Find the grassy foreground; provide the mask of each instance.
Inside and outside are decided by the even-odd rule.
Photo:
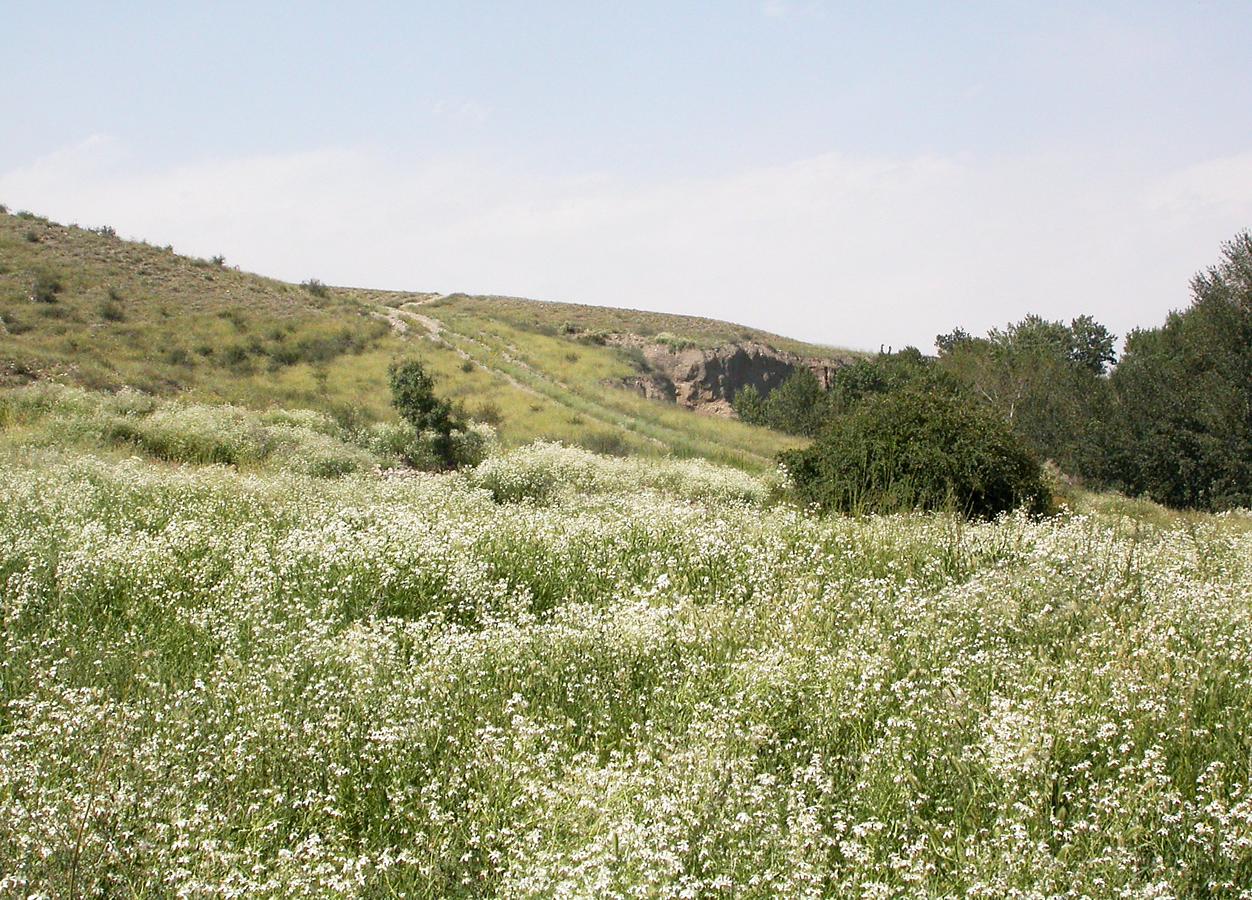
[[[971,527],[942,516],[820,520],[776,501],[774,482],[700,462],[616,460],[543,444],[492,458],[469,474],[383,478],[361,471],[323,479],[294,471],[182,466],[30,443],[8,448],[0,475],[0,582],[3,586],[3,653],[0,657],[0,894],[22,896],[968,896],[1247,897],[1252,879],[1252,519],[1245,515],[1143,518],[1125,504],[1093,503],[1087,512],[1038,523],[1016,518]]]

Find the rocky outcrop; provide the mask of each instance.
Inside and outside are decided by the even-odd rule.
[[[851,361],[851,357],[813,358],[780,351],[766,344],[749,341],[729,344],[711,349],[652,342],[637,335],[621,334],[608,336],[607,343],[636,351],[641,355],[645,371],[624,380],[624,385],[637,391],[644,396],[723,416],[734,416],[730,401],[739,390],[750,385],[766,395],[799,368],[812,370],[824,388],[829,387],[835,370]]]

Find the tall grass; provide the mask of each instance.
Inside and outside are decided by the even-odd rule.
[[[969,525],[944,515],[820,519],[775,501],[770,484],[706,464],[611,460],[546,446],[494,459],[469,475],[316,479],[294,473],[169,466],[34,447],[0,467],[0,575],[4,588],[0,665],[0,894],[23,896],[986,896],[1245,896],[1252,881],[1252,800],[1247,796],[1252,713],[1252,521],[1241,515],[1150,522],[1115,511]],[[321,432],[323,419],[274,416],[261,425]],[[6,430],[20,435],[32,420],[10,413]]]

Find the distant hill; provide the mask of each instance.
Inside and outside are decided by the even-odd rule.
[[[385,373],[391,360],[414,354],[437,376],[443,393],[464,403],[472,417],[495,424],[506,445],[551,438],[610,453],[701,456],[754,469],[772,465],[773,456],[796,440],[729,419],[729,397],[745,383],[767,388],[800,365],[825,373],[855,356],[848,351],[808,344],[738,325],[702,318],[510,298],[399,292],[325,286],[313,280],[299,286],[239,271],[221,261],[185,257],[165,248],[118,239],[111,231],[60,225],[29,213],[0,213],[0,386],[48,379],[107,391],[123,388],[255,407],[307,407],[325,411],[350,424],[391,418]]]

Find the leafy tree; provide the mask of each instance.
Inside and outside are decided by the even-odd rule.
[[[1116,338],[1106,327],[1098,323],[1090,315],[1083,315],[1071,320],[1069,360],[1079,367],[1098,375],[1105,374],[1108,365],[1116,360],[1114,348]]]
[[[464,431],[466,424],[464,417],[451,402],[435,395],[435,381],[416,359],[394,364],[388,369],[393,408],[419,433],[430,433],[434,455],[445,464],[451,465],[456,459],[453,431]]]
[[[836,370],[829,390],[824,390],[814,372],[799,368],[764,398],[754,386],[743,387],[735,396],[732,406],[743,421],[794,434],[813,437],[818,435],[832,416],[850,410],[865,397],[898,389],[931,376],[931,362],[916,349],[911,347],[894,353],[883,353],[871,359],[862,359]]]
[[[895,391],[922,382],[933,380],[935,374],[931,359],[926,358],[917,348],[907,347],[902,350],[892,353],[881,353],[870,359],[862,359],[836,370],[831,387],[834,410],[845,413],[855,407],[864,397]]]
[[[970,517],[989,517],[1022,506],[1033,512],[1044,512],[1051,503],[1039,461],[1016,437],[1003,419],[981,406],[966,402],[958,393],[915,386],[867,398],[852,413],[834,418],[826,432],[807,449],[786,452],[779,458],[789,472],[800,500],[833,511],[895,512],[910,509],[952,508]]]
[[[1147,495],[1168,505],[1214,509],[1252,505],[1252,236],[1245,232],[1223,247],[1223,260],[1192,280],[1193,302],[1187,310],[1172,314],[1161,328],[1135,331],[1128,339],[1124,354],[1111,379],[1113,398],[1105,475],[1108,481],[1128,492]]]
[[[766,423],[775,428],[797,434],[809,436],[815,435],[824,422],[827,402],[826,394],[814,373],[806,368],[799,368],[764,399]]]
[[[732,407],[740,419],[749,424],[765,426],[764,401],[759,390],[753,385],[746,385],[735,393],[731,402]]]
[[[992,329],[985,338],[973,338],[961,329],[935,339],[941,351],[937,367],[964,385],[970,394],[998,412],[1035,453],[1054,461],[1068,472],[1090,477],[1103,468],[1102,432],[1105,425],[1108,387],[1101,374],[1112,357],[1113,334],[1089,316],[1076,317],[1069,325],[1032,315],[1001,329]]]
[[[953,331],[936,336],[935,343],[941,357],[949,353],[967,342],[974,340],[973,336],[966,330],[958,326]]]
[[[814,373],[805,367],[793,372],[764,398],[754,386],[749,385],[739,390],[732,401],[732,407],[743,421],[794,434],[812,436],[819,431],[827,416],[829,398]]]

